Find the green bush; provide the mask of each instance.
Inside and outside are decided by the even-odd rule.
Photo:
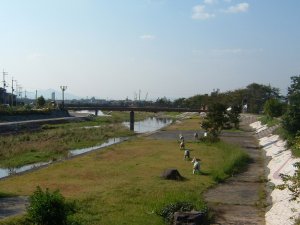
[[[50,192],[47,188],[45,192],[38,186],[36,190],[30,198],[29,197],[30,204],[27,210],[29,220],[34,224],[39,225],[65,225],[76,224],[68,219],[69,216],[75,213],[76,209],[74,202],[70,203],[65,201],[65,199],[58,190]]]
[[[299,201],[300,197],[300,188],[299,190],[300,184],[300,163],[298,162],[297,162],[292,165],[296,168],[296,169],[293,175],[280,174],[280,176],[283,182],[283,184],[277,185],[276,188],[280,190],[288,189],[290,192],[290,201]]]
[[[267,100],[265,104],[264,105],[264,114],[272,118],[275,117],[279,117],[283,115],[284,109],[284,104],[282,103],[277,99],[272,98],[268,100]]]

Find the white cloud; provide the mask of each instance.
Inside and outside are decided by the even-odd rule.
[[[216,0],[204,0],[204,4],[209,4],[207,5],[215,4],[219,1]]]
[[[156,36],[149,34],[143,34],[145,35],[141,35],[140,38],[140,39],[145,40],[152,40],[156,39]]]
[[[26,58],[27,60],[32,62],[40,60],[43,56],[44,58],[44,55],[40,53],[34,52],[36,53],[31,53],[26,56]]]
[[[243,56],[247,56],[256,55],[261,53],[264,52],[264,49],[260,48],[252,48],[254,49],[248,48],[250,49],[244,48],[240,48],[236,47],[238,48],[223,48],[209,49],[203,50],[205,49],[199,50],[192,50],[192,54],[196,57],[208,57],[206,56],[213,57],[231,57],[236,56],[238,57]]]
[[[196,20],[203,20],[210,19],[215,17],[215,14],[209,13],[205,11],[205,6],[203,5],[197,5],[193,7],[193,11],[192,18]]]
[[[247,3],[239,3],[239,4],[232,6],[228,7],[225,11],[224,9],[224,12],[229,13],[238,13],[247,12],[249,8],[249,4]]]
[[[231,3],[232,0],[224,0],[224,2],[229,3]]]
[[[263,52],[263,49],[259,48],[260,49],[250,49],[234,48],[226,48],[222,49],[214,49],[210,50],[210,52],[212,55],[216,55],[220,56],[222,55],[226,55],[231,54],[229,55],[246,54],[254,54],[258,53]]]
[[[212,54],[217,55],[232,54],[238,54],[243,52],[243,50],[239,48],[235,48],[231,49],[212,49],[211,52]]]

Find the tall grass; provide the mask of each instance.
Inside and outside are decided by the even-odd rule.
[[[215,182],[222,182],[226,179],[232,176],[245,170],[247,166],[250,161],[250,157],[240,147],[233,145],[221,141],[214,143],[207,143],[199,142],[198,145],[202,150],[200,156],[200,160],[201,165],[206,165],[206,170],[204,166],[204,173],[208,173],[212,177]],[[207,158],[210,160],[207,162]]]
[[[274,126],[280,124],[280,120],[281,119],[272,117],[265,115],[263,117],[262,115],[259,119],[259,122],[260,120],[262,124],[265,124],[269,126],[269,127]]]
[[[20,134],[8,135],[0,137],[0,167],[19,167],[27,164],[58,159],[67,155],[69,150],[93,146],[100,144],[111,137],[129,136],[134,134],[128,130],[129,129],[120,124],[102,123],[98,120],[94,121],[78,123],[69,123],[62,125],[48,125],[43,127],[43,130],[36,132]],[[91,126],[99,125],[101,126],[90,129],[83,128],[88,125]]]

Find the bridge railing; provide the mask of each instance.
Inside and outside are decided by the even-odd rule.
[[[64,109],[69,110],[94,110],[113,111],[137,111],[156,112],[207,112],[207,109],[203,108],[184,108],[168,107],[164,107],[146,106],[142,107],[130,106],[111,106],[95,105],[89,104],[91,105],[77,105],[65,104]]]

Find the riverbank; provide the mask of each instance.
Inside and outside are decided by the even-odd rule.
[[[180,129],[175,132],[173,138],[169,140],[164,139],[160,140],[147,136],[141,136],[120,144],[108,147],[101,151],[95,151],[80,157],[60,163],[20,176],[16,176],[0,181],[0,190],[9,190],[12,194],[29,196],[35,189],[37,185],[51,190],[60,189],[63,195],[79,202],[80,210],[75,217],[84,224],[121,224],[125,223],[133,225],[148,224],[158,225],[164,223],[162,218],[155,214],[155,210],[171,202],[186,201],[193,203],[199,209],[204,206],[202,194],[205,190],[215,184],[213,173],[224,173],[224,169],[229,160],[241,153],[240,149],[223,143],[212,145],[191,140],[187,140],[187,146],[190,150],[192,156],[200,157],[202,161],[204,174],[198,175],[192,175],[192,164],[188,161],[183,160],[183,151],[179,149],[178,136],[177,132],[186,128],[183,123],[179,123]],[[186,178],[184,182],[161,180],[160,175],[166,168],[178,168],[181,175]],[[199,116],[186,120],[195,127],[199,128]],[[0,224],[9,224],[9,222],[0,222]]]
[[[285,190],[273,189],[274,185],[278,185],[283,183],[279,175],[281,174],[293,175],[296,169],[293,164],[300,161],[300,159],[293,157],[290,149],[286,148],[286,143],[277,135],[272,134],[274,127],[269,128],[263,125],[259,122],[252,123],[251,127],[256,130],[257,134],[259,138],[259,143],[261,147],[264,151],[268,159],[267,165],[267,177],[269,181],[270,201],[270,205],[267,209],[265,217],[266,221],[266,225],[291,225],[295,224],[295,220],[299,219],[300,203],[296,201],[288,201],[291,197],[291,193],[289,190]],[[265,135],[258,135],[263,132]]]
[[[70,150],[85,148],[100,145],[110,138],[134,136],[134,133],[127,128],[123,123],[129,119],[128,113],[120,112],[114,112],[109,115],[111,116],[99,117],[94,116],[86,118],[78,117],[74,118],[77,120],[68,120],[74,117],[62,118],[60,124],[56,121],[49,119],[41,121],[37,120],[32,121],[14,122],[10,122],[13,124],[1,124],[0,126],[6,131],[5,126],[24,126],[28,128],[39,127],[39,129],[34,129],[24,130],[20,133],[8,133],[10,134],[0,136],[0,166],[6,168],[20,167],[29,164],[41,162],[55,161],[68,156]],[[153,116],[153,113],[136,113],[136,121]]]

